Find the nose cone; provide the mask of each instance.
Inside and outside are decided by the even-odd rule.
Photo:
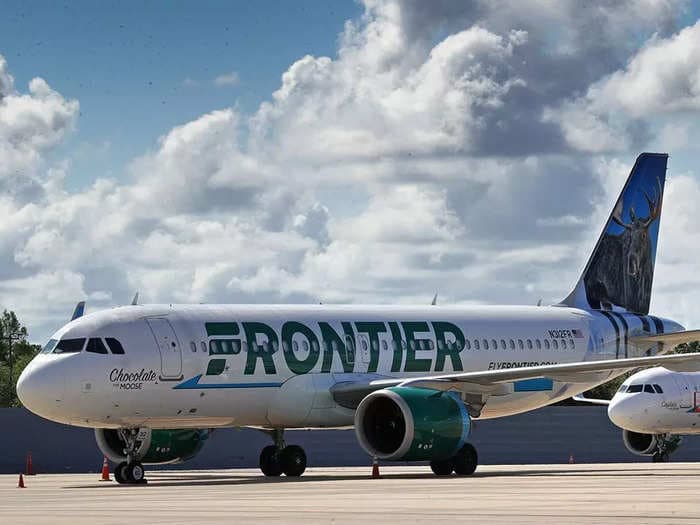
[[[25,407],[39,416],[49,419],[62,422],[58,415],[63,399],[65,383],[63,375],[59,373],[53,363],[47,361],[45,357],[40,355],[30,362],[19,377],[16,388],[18,397]]]
[[[647,416],[644,401],[644,396],[639,394],[632,394],[618,393],[612,399],[608,407],[608,415],[610,420],[618,427],[635,432],[645,433],[645,429]]]

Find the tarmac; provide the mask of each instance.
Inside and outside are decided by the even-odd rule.
[[[699,523],[700,519],[698,488],[700,484],[700,463],[626,464],[589,464],[481,466],[473,476],[438,478],[425,466],[381,466],[381,479],[370,478],[371,467],[333,468],[309,468],[301,478],[263,478],[257,469],[147,472],[149,484],[130,486],[98,481],[100,474],[42,474],[25,477],[26,489],[17,489],[18,475],[0,475],[0,524],[72,523],[109,524],[278,523],[434,523],[453,522],[525,524],[546,522],[587,524],[596,523]]]

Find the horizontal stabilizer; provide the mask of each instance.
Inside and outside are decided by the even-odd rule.
[[[642,345],[659,343],[673,347],[685,343],[690,343],[696,341],[700,341],[700,330],[688,330],[686,331],[672,332],[663,334],[639,336],[630,337],[630,342],[637,345]]]

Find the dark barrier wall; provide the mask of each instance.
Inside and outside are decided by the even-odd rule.
[[[482,464],[513,464],[566,463],[572,454],[578,463],[648,461],[627,451],[622,442],[620,429],[610,423],[604,407],[559,406],[545,408],[525,414],[500,419],[474,422],[471,441],[476,445]],[[93,430],[65,426],[44,420],[23,409],[0,409],[0,473],[16,473],[24,470],[26,453],[31,451],[35,472],[99,472],[103,456],[96,445]],[[181,467],[201,469],[243,467],[257,467],[260,449],[271,442],[266,435],[256,430],[221,429],[214,432],[199,455]],[[328,431],[288,431],[285,436],[288,443],[302,445],[307,453],[309,466],[337,466],[370,465],[370,460],[357,443],[353,430],[332,430]],[[700,457],[700,436],[684,438],[680,449],[672,456],[674,461],[694,461]]]

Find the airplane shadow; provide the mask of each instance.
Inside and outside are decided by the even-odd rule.
[[[156,471],[147,474],[149,483],[145,485],[120,485],[115,482],[109,484],[99,483],[67,485],[62,488],[103,489],[141,487],[145,486],[156,487],[245,485],[293,483],[305,483],[360,480],[372,479],[370,475],[362,476],[355,474],[320,474],[308,473],[298,478],[254,476],[243,476],[232,474],[206,474],[184,473],[180,475],[169,473],[165,475]],[[679,471],[673,469],[672,465],[660,468],[655,464],[655,468],[646,470],[618,468],[587,470],[574,470],[565,467],[554,469],[534,469],[477,472],[470,476],[462,477],[451,476],[439,479],[446,480],[467,482],[471,479],[489,478],[547,477],[560,476],[577,478],[595,476],[644,478],[658,476],[691,477],[695,479],[700,475],[700,466],[696,469]],[[381,479],[390,480],[433,480],[437,477],[429,471],[425,473],[396,473],[382,474]]]

